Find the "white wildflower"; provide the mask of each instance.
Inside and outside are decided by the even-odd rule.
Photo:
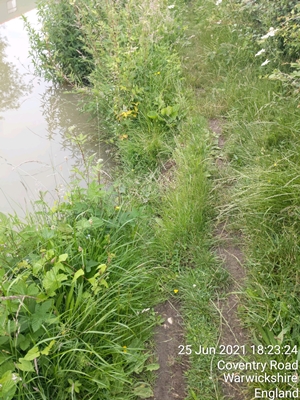
[[[173,5],[169,5],[168,8],[169,9],[173,9],[175,7],[174,3]]]
[[[215,4],[218,6],[219,5],[222,3],[222,0],[217,0]]]
[[[256,53],[255,56],[255,57],[259,56],[264,53],[265,53],[266,50],[264,49],[262,49]]]
[[[260,38],[263,40],[268,38],[269,37],[273,37],[278,30],[279,29],[275,29],[272,27],[270,27],[268,32],[266,32],[268,33],[264,35]]]
[[[12,375],[12,379],[15,383],[17,381],[21,381],[22,380],[18,375],[13,373]]]
[[[144,313],[150,311],[150,308],[145,308],[147,309],[144,309],[140,312],[137,311],[136,314],[138,315],[142,313]]]
[[[193,284],[193,288],[197,287],[196,286],[196,284]]]
[[[267,64],[271,61],[267,59],[260,65],[263,66],[267,65]]]

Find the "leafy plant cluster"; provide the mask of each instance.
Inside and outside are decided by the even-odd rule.
[[[108,127],[109,138],[122,148],[123,160],[133,168],[142,163],[144,168],[155,167],[160,160],[165,158],[169,151],[165,139],[171,144],[185,113],[185,100],[182,89],[182,79],[180,61],[174,47],[182,32],[177,6],[168,6],[167,1],[146,0],[137,6],[133,0],[118,2],[108,0],[103,2],[76,0],[47,1],[40,0],[38,4],[38,13],[42,29],[37,31],[27,25],[31,38],[32,49],[38,69],[49,79],[70,83],[77,85],[77,89],[86,95],[85,110],[101,117],[103,124]]]
[[[56,82],[66,82],[69,84],[81,84],[88,83],[87,79],[94,67],[92,59],[84,42],[81,30],[81,23],[76,9],[72,3],[64,0],[59,2],[53,1],[47,2],[40,0],[37,9],[38,20],[40,29],[36,30],[30,26],[25,16],[23,18],[32,46],[30,54],[36,70],[39,75],[43,75],[47,79]]]
[[[42,200],[38,204],[42,209],[35,219],[31,218],[24,223],[1,214],[0,233],[1,259],[0,278],[0,399],[49,399],[55,397],[62,399],[125,399],[152,393],[149,385],[137,378],[142,372],[159,368],[151,360],[151,353],[144,348],[156,319],[150,310],[157,285],[150,267],[152,263],[147,255],[145,228],[147,213],[143,209],[135,210],[115,193],[106,194],[98,183],[92,182],[87,189],[77,189],[67,195],[66,200],[50,209]]]
[[[260,0],[255,2],[251,1],[242,1],[240,7],[246,14],[245,18],[252,27],[250,34],[260,47],[259,55],[263,53],[266,59],[265,66],[268,62],[273,69],[273,73],[269,75],[270,79],[280,80],[286,84],[286,86],[295,88],[294,94],[299,95],[299,72],[300,68],[299,63],[300,41],[300,9],[299,2],[295,0],[282,0],[274,2],[267,0]],[[252,17],[249,21],[249,15]]]

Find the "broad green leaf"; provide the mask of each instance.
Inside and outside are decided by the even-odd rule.
[[[95,286],[96,284],[96,278],[94,277],[91,278],[87,280],[91,283],[91,285]]]
[[[39,288],[33,283],[31,284],[27,287],[27,294],[33,296],[38,295],[39,291]]]
[[[42,230],[41,231],[40,233],[43,238],[43,239],[48,240],[54,237],[55,233],[53,230],[47,229],[46,228]]]
[[[62,233],[68,234],[72,234],[73,232],[73,230],[71,226],[67,224],[63,223],[62,223],[57,226],[57,230],[61,232]]]
[[[49,298],[49,296],[44,293],[40,293],[37,297],[36,302],[38,303],[43,302]]]
[[[41,352],[41,354],[45,355],[49,355],[50,350],[51,350],[55,343],[55,340],[52,340],[49,345],[44,348]]]
[[[42,305],[37,304],[35,308],[35,312],[43,315],[47,313],[51,308],[53,304],[53,303],[52,299],[48,299],[48,300],[41,304]]]
[[[103,220],[97,217],[91,217],[89,220],[90,227],[98,229],[96,228],[102,227],[104,223]]]
[[[161,115],[166,116],[164,115],[170,116],[172,114],[173,108],[171,106],[167,106],[167,107],[161,109]]]
[[[56,273],[54,269],[51,269],[51,270],[47,272],[43,280],[43,286],[49,296],[51,296],[55,295],[55,291],[61,287],[62,286],[62,282],[68,279],[67,275],[63,274],[60,274]]]
[[[26,336],[20,343],[20,347],[24,352],[29,347],[31,342],[30,338],[29,338]]]
[[[91,224],[88,219],[83,218],[77,222],[76,224],[76,228],[78,231],[87,230],[85,229],[89,229],[91,228]]]
[[[31,325],[34,332],[35,332],[41,327],[43,322],[44,322],[44,316],[42,316],[39,314],[33,314],[31,318]]]
[[[33,275],[37,275],[39,271],[43,268],[44,264],[44,261],[42,260],[37,261],[33,266],[33,270],[32,268]]]
[[[59,257],[58,262],[61,262],[66,261],[67,257],[68,259],[68,254],[64,253],[66,254],[61,254]]]
[[[1,336],[0,339],[0,345],[2,345],[8,342],[9,338],[8,336]]]
[[[49,299],[48,300],[44,302],[41,304],[36,304],[35,307],[35,312],[32,314],[31,319],[31,325],[34,332],[35,332],[41,327],[42,323],[52,316],[53,315],[48,312],[51,308],[52,306],[52,301],[53,300]]]
[[[104,279],[100,279],[100,280],[99,284],[106,287],[107,289],[109,286],[106,280]]]
[[[150,386],[146,384],[142,383],[144,384],[141,384],[134,389],[134,395],[135,395],[143,399],[149,398],[153,396],[154,395],[152,390]]]
[[[146,370],[149,371],[154,371],[159,369],[160,367],[161,366],[157,363],[152,363],[154,364],[150,364],[146,366]]]
[[[9,371],[13,371],[15,369],[15,365],[12,361],[8,361],[7,358],[7,354],[6,356],[0,357],[0,377],[5,374],[5,373]]]
[[[158,117],[158,116],[157,112],[153,111],[151,111],[147,113],[147,117],[151,119],[157,119]]]
[[[0,394],[1,396],[0,398],[4,400],[12,400],[14,396],[16,389],[17,382],[20,380],[19,376],[11,371],[6,371],[0,379],[0,384],[1,390]]]
[[[92,268],[98,265],[98,262],[93,260],[88,260],[86,263],[86,271],[89,272],[90,272]]]
[[[45,259],[47,260],[51,260],[54,256],[55,254],[53,250],[51,249],[47,251],[46,252]]]
[[[34,368],[32,362],[23,358],[19,358],[19,363],[15,365],[22,371],[28,371],[26,372],[34,371]]]
[[[72,283],[76,282],[76,281],[79,277],[84,275],[84,271],[83,269],[79,269],[74,275],[72,282]]]
[[[37,346],[36,346],[32,348],[27,352],[27,353],[24,358],[24,360],[30,361],[35,359],[36,358],[40,356],[40,352]]]
[[[106,264],[102,264],[98,266],[97,269],[98,270],[100,274],[102,274],[106,271],[107,267],[107,266]]]
[[[18,266],[20,268],[26,268],[31,269],[31,265],[25,260],[24,260],[20,262],[19,261]]]
[[[290,327],[289,326],[285,328],[277,335],[277,337],[276,338],[280,345],[282,345],[284,337],[284,335],[290,331]]]

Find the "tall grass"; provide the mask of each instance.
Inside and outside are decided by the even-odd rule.
[[[197,82],[199,95],[198,99],[204,113],[210,117],[221,117],[224,122],[224,136],[227,140],[223,153],[227,158],[228,165],[222,175],[222,182],[232,186],[224,197],[219,191],[220,218],[231,222],[232,229],[242,231],[246,254],[248,278],[241,315],[245,324],[252,334],[251,343],[260,344],[264,346],[284,345],[299,346],[299,297],[298,284],[299,262],[298,252],[299,248],[299,159],[298,155],[299,143],[299,119],[298,96],[283,83],[269,78],[275,65],[273,62],[263,65],[265,60],[262,55],[255,56],[259,49],[259,43],[255,41],[255,32],[253,27],[259,25],[259,21],[251,21],[252,13],[241,12],[239,2],[231,1],[218,3],[197,1],[194,5],[194,14],[191,20],[197,27],[198,52],[190,56],[196,65],[200,59],[202,64],[197,66]],[[283,362],[295,360],[298,356],[294,354],[271,355],[276,359]],[[284,54],[277,54],[277,64],[286,62]],[[268,383],[261,383],[261,388],[270,390]],[[279,387],[286,390],[288,385],[278,383]],[[248,8],[260,6],[262,2],[254,6],[249,1]],[[207,17],[201,20],[200,16],[202,11]],[[265,356],[264,360],[268,361],[271,356]],[[263,360],[257,356],[256,361]],[[264,26],[256,28],[264,30]]]
[[[68,202],[63,202],[54,209],[49,209],[36,219],[20,222],[17,231],[6,216],[1,215],[1,311],[1,348],[2,352],[1,379],[3,398],[30,399],[34,398],[49,399],[55,395],[62,399],[134,398],[135,385],[139,386],[138,375],[147,370],[147,365],[151,352],[146,350],[145,341],[149,340],[156,318],[151,308],[158,299],[157,268],[147,251],[151,239],[146,233],[147,216],[131,209],[125,201],[118,206],[114,206],[113,196],[104,193],[97,186],[98,196],[91,197],[91,187],[78,193],[73,192]]]

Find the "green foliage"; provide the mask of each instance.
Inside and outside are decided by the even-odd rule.
[[[52,1],[39,0],[37,4],[38,14],[38,19],[41,29],[35,29],[29,25],[25,17],[23,17],[28,32],[32,47],[31,55],[37,72],[42,75],[47,79],[72,84],[77,84],[88,83],[88,79],[89,75],[93,69],[93,62],[82,36],[80,17],[76,3],[68,0]]]
[[[281,344],[299,347],[299,315],[300,311],[298,279],[300,262],[299,255],[299,126],[299,69],[295,50],[299,44],[298,30],[299,26],[297,2],[241,1],[208,2],[201,0],[194,2],[193,15],[189,16],[194,28],[189,33],[197,36],[187,44],[186,52],[190,59],[187,63],[193,84],[201,93],[198,98],[199,106],[209,118],[221,120],[223,128],[222,136],[223,148],[216,151],[223,162],[217,172],[212,173],[215,199],[219,213],[218,217],[238,238],[243,240],[247,278],[243,301],[240,305],[240,315],[251,336],[250,343],[267,345]],[[193,383],[188,399],[202,398],[204,389]],[[275,356],[279,362],[295,361],[297,354]],[[190,281],[186,283],[188,296],[195,298]],[[262,390],[270,390],[270,385],[261,383]],[[279,387],[287,390],[290,386],[281,382]],[[205,371],[213,370],[213,362]],[[218,397],[210,392],[210,398]],[[249,397],[254,395],[251,387]],[[199,379],[199,371],[194,379]]]
[[[1,257],[0,338],[1,360],[0,366],[1,398],[9,400],[16,396],[20,399],[32,399],[35,392],[43,399],[57,397],[63,399],[117,399],[130,397],[134,390],[130,388],[136,382],[132,374],[147,371],[147,361],[150,355],[144,345],[156,320],[154,314],[140,312],[153,304],[153,298],[157,285],[150,268],[152,263],[147,255],[146,223],[148,218],[145,210],[135,210],[124,202],[114,207],[115,202],[122,201],[119,194],[113,192],[106,194],[98,184],[93,182],[88,189],[77,189],[67,195],[66,201],[55,205],[52,209],[43,204],[46,211],[42,220],[19,221],[17,230],[12,226],[9,219],[1,215],[0,233]],[[92,188],[97,189],[98,196]]]
[[[140,162],[143,169],[156,168],[161,159],[165,159],[170,152],[169,146],[174,146],[173,136],[178,133],[180,124],[186,113],[186,103],[183,92],[180,60],[175,50],[175,46],[179,39],[182,31],[178,7],[168,7],[167,1],[155,1],[145,0],[137,7],[136,2],[129,0],[122,2],[109,1],[103,2],[77,0],[72,2],[64,0],[57,2],[53,1],[49,2],[42,1],[38,2],[38,13],[42,27],[40,31],[36,31],[28,26],[35,63],[39,71],[44,73],[49,79],[65,81],[82,87],[77,89],[85,96],[84,109],[101,119],[109,134],[109,139],[121,147],[122,161],[131,168],[136,168]]]
[[[266,63],[261,65],[263,66],[270,62],[270,66],[266,69],[269,72],[271,66],[274,72],[270,75],[270,79],[277,79],[283,81],[288,86],[296,87],[295,94],[299,94],[298,60],[300,48],[300,7],[297,0],[287,1],[289,0],[282,0],[274,2],[269,0],[261,0],[256,2],[249,1],[241,2],[237,10],[244,12],[244,21],[247,26],[252,28],[246,34],[258,43]]]

